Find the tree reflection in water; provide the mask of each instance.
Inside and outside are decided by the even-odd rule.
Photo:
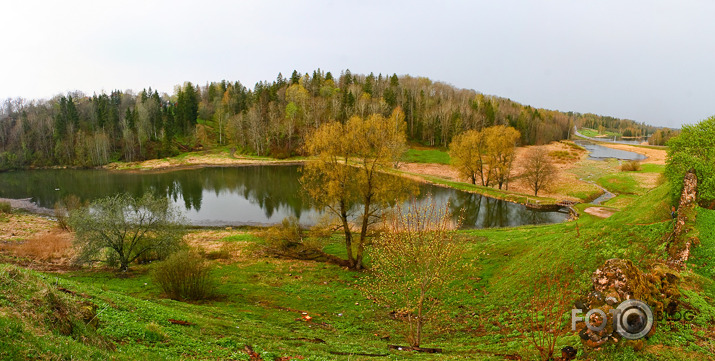
[[[52,208],[57,201],[73,193],[83,200],[92,200],[126,191],[136,197],[141,197],[146,191],[167,195],[175,204],[183,206],[187,217],[192,224],[203,225],[274,224],[289,216],[296,216],[302,224],[309,225],[316,221],[320,212],[311,208],[307,200],[302,196],[298,166],[247,166],[243,167],[221,167],[153,172],[121,172],[101,170],[37,170],[0,173],[0,198],[31,198],[41,206]],[[418,201],[431,192],[435,201],[442,204],[448,201],[454,217],[462,215],[462,228],[481,228],[514,226],[526,224],[553,223],[565,220],[567,216],[563,213],[534,211],[520,205],[452,189],[421,183]]]

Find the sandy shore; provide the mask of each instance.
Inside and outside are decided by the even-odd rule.
[[[283,160],[245,156],[236,156],[225,152],[217,153],[211,153],[207,152],[203,154],[199,153],[194,153],[184,156],[148,160],[139,162],[121,162],[108,164],[103,168],[111,170],[137,170],[141,171],[150,170],[160,170],[183,169],[206,167],[220,167],[260,165],[271,165],[280,164],[284,165],[303,164],[303,160],[297,160],[293,159]]]
[[[31,213],[52,216],[54,216],[54,210],[52,209],[41,207],[31,201],[31,198],[23,199],[18,199],[0,198],[0,202],[7,202],[11,204],[12,209],[21,209]]]

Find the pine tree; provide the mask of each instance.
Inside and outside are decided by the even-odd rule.
[[[291,76],[291,85],[295,84],[299,84],[301,75],[295,70],[294,70]]]

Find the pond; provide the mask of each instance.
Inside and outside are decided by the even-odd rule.
[[[585,148],[590,152],[589,159],[600,160],[611,158],[619,159],[624,160],[642,160],[647,157],[638,153],[610,148],[587,141],[582,141],[578,140],[574,142]]]
[[[165,195],[182,210],[190,224],[200,226],[266,225],[279,223],[286,217],[295,215],[303,225],[314,225],[322,212],[311,207],[301,190],[299,166],[276,166],[215,167],[161,172],[135,172],[96,170],[31,170],[0,173],[0,198],[29,198],[42,207],[52,208],[57,201],[73,193],[84,200],[91,200],[123,192],[138,196],[151,191]],[[420,193],[418,200],[423,199],[428,192],[439,205],[449,201],[452,213],[463,213],[463,228],[509,227],[530,224],[557,223],[568,219],[568,212],[542,211],[529,209],[524,206],[453,189],[426,184],[419,184]]]

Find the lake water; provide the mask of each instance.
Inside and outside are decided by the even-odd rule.
[[[587,141],[578,141],[578,140],[574,142],[580,145],[585,148],[590,152],[589,157],[590,159],[601,160],[612,158],[624,160],[642,160],[647,157],[638,153],[610,148]]]
[[[30,198],[40,206],[52,208],[57,201],[73,193],[84,200],[92,200],[123,192],[138,196],[150,191],[165,195],[183,211],[184,215],[192,225],[212,226],[264,225],[280,223],[285,217],[296,216],[303,225],[313,225],[322,212],[311,207],[302,192],[299,182],[299,166],[272,166],[216,167],[160,172],[126,172],[99,170],[31,170],[0,173],[0,198]],[[568,219],[568,212],[546,212],[529,209],[524,206],[453,189],[420,183],[420,199],[430,192],[435,201],[440,204],[449,201],[452,213],[463,213],[463,228],[507,227],[529,224],[558,223]]]

